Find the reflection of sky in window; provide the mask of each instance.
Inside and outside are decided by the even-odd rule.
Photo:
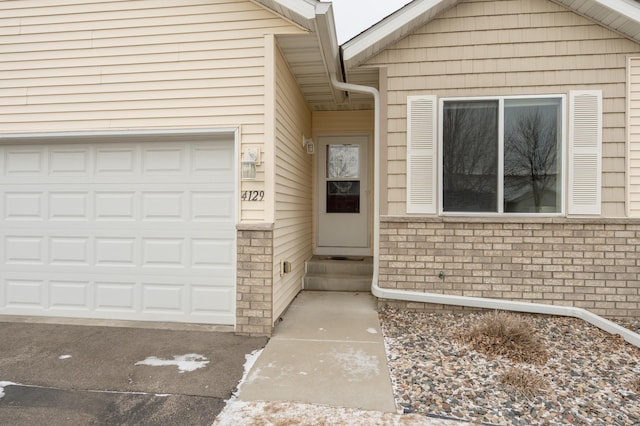
[[[359,178],[359,145],[355,144],[349,145],[327,145],[327,177],[331,179],[336,178]]]

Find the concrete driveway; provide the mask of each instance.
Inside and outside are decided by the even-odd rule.
[[[263,347],[268,339],[243,337],[226,332],[45,324],[9,322],[0,322],[0,396],[0,424],[25,425],[41,424],[56,425],[176,425],[200,425],[211,424],[242,377],[245,355]],[[177,365],[153,366],[147,364],[174,362],[174,357],[188,355],[186,361]]]

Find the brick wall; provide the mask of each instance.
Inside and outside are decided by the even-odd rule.
[[[432,218],[383,217],[381,221],[379,286],[384,287],[445,294],[504,299],[550,304],[580,307],[609,318],[640,317],[640,220],[621,219],[507,218]],[[405,307],[429,310],[462,310],[458,308],[416,303],[399,303]]]
[[[273,274],[273,224],[240,224],[237,229],[237,266],[236,317],[236,333],[245,335],[262,336],[271,336],[273,321],[273,304],[272,300]]]

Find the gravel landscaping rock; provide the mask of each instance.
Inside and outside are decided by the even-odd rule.
[[[423,313],[386,307],[379,312],[397,404],[409,413],[489,424],[512,425],[635,425],[640,424],[640,392],[638,378],[640,374],[640,349],[579,319],[539,315],[518,314],[531,324],[547,348],[548,356],[546,363],[539,365],[515,362],[501,356],[492,357],[473,350],[466,340],[466,333],[479,322],[482,312],[452,315]],[[536,379],[513,385],[504,380],[506,374],[513,371],[526,372],[522,376]],[[633,331],[640,329],[640,321],[628,321],[620,323]]]

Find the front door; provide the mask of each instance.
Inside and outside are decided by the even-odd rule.
[[[317,254],[346,255],[370,255],[369,232],[369,196],[368,161],[368,136],[333,136],[318,138],[318,209],[318,223]]]

